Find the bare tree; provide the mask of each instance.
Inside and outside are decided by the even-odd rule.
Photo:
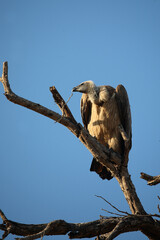
[[[141,202],[137,195],[136,191],[128,171],[128,164],[122,165],[120,156],[112,150],[102,145],[93,137],[89,133],[81,124],[76,122],[70,110],[65,102],[54,86],[50,88],[50,90],[56,103],[62,111],[62,115],[59,114],[39,104],[35,103],[16,95],[11,89],[8,79],[8,66],[7,62],[3,62],[3,72],[0,81],[2,82],[4,89],[6,98],[10,101],[14,103],[30,109],[47,117],[63,125],[67,128],[77,137],[100,163],[109,169],[118,182],[130,208],[131,213],[121,211],[114,206],[105,199],[103,199],[117,211],[116,217],[107,218],[103,217],[95,221],[83,223],[68,223],[63,220],[56,220],[49,223],[41,224],[23,224],[9,220],[0,209],[0,215],[3,221],[0,225],[0,229],[4,231],[2,238],[3,239],[9,234],[14,234],[22,237],[15,239],[21,239],[30,240],[39,238],[45,235],[63,235],[68,234],[70,239],[81,238],[87,238],[96,237],[97,240],[111,240],[124,232],[140,231],[150,239],[155,240],[160,240],[160,221],[156,219],[160,217],[158,214],[147,214],[143,207]],[[147,180],[150,185],[158,184],[160,181],[160,176],[153,177],[143,173],[141,173],[141,177],[146,180]],[[121,130],[125,141],[125,133],[122,128]]]

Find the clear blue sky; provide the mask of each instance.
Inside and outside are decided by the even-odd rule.
[[[71,89],[83,81],[92,80],[98,85],[105,84],[115,87],[119,84],[123,84],[126,88],[129,95],[132,113],[133,129],[133,147],[130,154],[129,170],[138,193],[146,211],[150,213],[157,213],[159,186],[151,187],[147,186],[145,181],[139,178],[141,170],[154,176],[160,174],[159,162],[160,156],[160,96],[159,92],[160,86],[160,0],[154,0],[63,0],[0,0],[0,7],[1,11],[0,18],[0,69],[2,73],[2,61],[9,61],[9,78],[12,89],[16,94],[43,105],[56,111],[60,112],[53,100],[49,90],[50,86],[55,85],[66,101],[70,95]],[[103,181],[94,173],[89,172],[92,156],[79,141],[64,127],[38,114],[9,102],[3,95],[3,89],[1,84],[0,89],[0,158],[1,163],[0,186],[1,193],[0,206],[9,219],[20,222],[31,223],[39,223],[48,222],[57,219],[63,219],[70,222],[79,222],[95,220],[101,215],[107,215],[100,208],[111,210],[101,199],[95,198],[95,194],[102,196],[120,209],[130,211],[116,180]],[[74,94],[69,103],[70,107],[78,122],[81,122],[79,105],[80,99],[80,94]],[[128,239],[132,240],[136,238],[143,240],[147,238],[140,233],[132,233],[118,236],[116,240]],[[56,236],[55,239],[64,240],[66,236]]]

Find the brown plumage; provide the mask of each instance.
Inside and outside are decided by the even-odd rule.
[[[107,146],[120,154],[124,159],[125,149],[124,139],[123,141],[119,128],[119,125],[122,125],[129,138],[129,150],[131,147],[131,115],[129,102],[127,93],[125,89],[122,85],[118,85],[116,89],[110,86],[97,86],[91,81],[87,81],[82,83],[73,89],[73,91],[82,92],[83,94],[81,100],[81,114],[84,125],[91,135],[95,137],[102,144]],[[90,171],[94,171],[99,174],[102,179],[106,179],[110,180],[112,178],[111,174],[106,167],[100,164],[94,157],[91,166]]]

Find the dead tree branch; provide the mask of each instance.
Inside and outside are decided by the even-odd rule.
[[[95,237],[99,235],[107,234],[107,239],[113,239],[122,233],[133,231],[141,231],[145,227],[150,227],[154,226],[154,229],[158,230],[160,234],[159,224],[155,221],[152,222],[148,216],[139,216],[133,215],[121,217],[114,217],[106,219],[100,219],[95,221],[83,223],[68,223],[63,220],[56,220],[49,223],[43,224],[24,224],[15,222],[7,219],[7,218],[1,210],[0,215],[3,220],[3,224],[0,225],[0,229],[5,232],[2,238],[3,239],[9,234],[13,234],[24,237],[16,238],[18,240],[30,240],[37,239],[45,235],[64,235],[68,234],[70,239],[81,238],[88,238]],[[158,239],[157,237],[153,239]]]
[[[141,172],[141,176],[140,177],[148,182],[146,183],[151,186],[156,185],[160,183],[160,175],[154,176],[149,175],[145,173]]]

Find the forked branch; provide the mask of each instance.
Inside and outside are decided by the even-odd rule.
[[[45,116],[63,125],[69,129],[75,136],[79,138],[82,143],[84,144],[94,157],[98,159],[102,164],[110,168],[114,175],[115,172],[116,174],[116,169],[113,163],[117,164],[115,165],[120,165],[121,161],[121,157],[116,153],[107,148],[99,143],[96,139],[89,134],[87,130],[82,127],[81,124],[77,123],[67,105],[63,99],[54,86],[49,89],[52,93],[55,100],[55,101],[60,108],[64,114],[62,116],[59,114],[41,105],[28,100],[21,97],[17,95],[11,90],[8,79],[8,63],[4,61],[3,66],[3,71],[2,78],[0,78],[1,83],[2,82],[4,89],[6,98],[10,101],[14,103],[22,106],[32,110]]]
[[[50,86],[50,92],[51,92],[56,103],[58,105],[62,112],[62,116],[65,117],[66,117],[70,118],[73,123],[77,124],[77,123],[71,112],[66,103],[63,99],[62,97],[55,87],[56,86],[52,86],[51,88]]]

